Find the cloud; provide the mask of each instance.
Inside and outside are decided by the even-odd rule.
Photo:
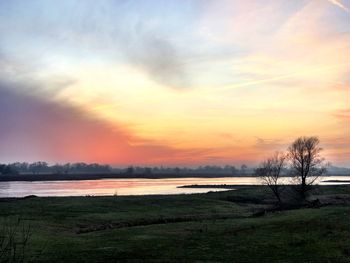
[[[124,40],[121,45],[122,49],[126,51],[127,56],[130,62],[135,66],[145,72],[155,81],[162,85],[181,89],[190,87],[191,85],[185,62],[172,42],[164,36],[160,36],[158,32],[154,30],[149,31],[143,27],[143,23],[139,22],[137,27],[129,31],[129,34],[124,34]]]
[[[289,144],[284,141],[280,139],[268,139],[264,138],[256,137],[256,148],[258,148],[260,150],[268,151],[285,150],[287,147],[288,145]]]
[[[120,126],[112,125],[97,119],[89,117],[78,109],[73,107],[43,100],[24,92],[16,93],[10,83],[0,82],[0,155],[1,162],[46,160],[52,162],[72,162],[76,161],[97,162],[126,165],[131,164],[155,164],[184,162],[188,156],[193,156],[193,151],[182,150],[156,144],[146,140],[142,145],[132,145],[133,135],[126,129]],[[135,138],[138,142],[143,141],[139,138]]]
[[[348,82],[350,36],[348,32],[348,18],[342,10],[326,1],[203,1],[196,2],[196,16],[188,4],[174,4],[178,7],[165,14],[163,7],[171,1],[149,3],[130,1],[62,1],[53,4],[43,0],[31,1],[15,1],[0,3],[0,34],[7,37],[0,39],[0,50],[22,59],[20,63],[0,62],[0,78],[6,91],[1,93],[7,100],[2,100],[6,114],[3,118],[8,127],[2,127],[6,136],[10,137],[13,143],[7,146],[8,151],[27,155],[38,150],[38,156],[57,156],[61,159],[82,157],[92,158],[92,153],[98,153],[97,160],[119,160],[126,162],[134,156],[136,162],[164,161],[171,162],[183,160],[187,156],[191,161],[220,158],[224,160],[250,158],[274,149],[277,143],[263,138],[287,138],[303,132],[332,136],[348,135],[348,122],[334,121],[333,111],[346,104],[349,97],[339,88],[333,88],[336,82]],[[186,94],[168,91],[164,86],[180,89],[193,86]],[[228,131],[233,131],[243,142],[234,142]],[[171,147],[215,149],[209,152],[195,149],[185,150]],[[104,118],[107,122],[92,118],[89,114]],[[16,144],[14,133],[24,142]],[[32,61],[40,61],[34,71]],[[103,145],[107,150],[94,150]],[[128,123],[132,133],[122,123]],[[262,137],[256,143],[254,135]],[[150,139],[135,138],[134,134]],[[70,107],[69,102],[81,108]],[[55,130],[62,134],[62,138],[56,134]],[[20,151],[20,145],[28,145]],[[340,112],[344,121],[347,116]]]
[[[162,15],[150,18],[149,14],[140,12],[143,6],[126,1],[104,1],[100,2],[90,1],[62,1],[58,4],[49,4],[45,1],[38,1],[34,3],[18,2],[6,5],[9,10],[16,8],[16,14],[9,12],[0,18],[0,23],[8,25],[0,29],[0,33],[9,36],[7,40],[1,39],[0,45],[7,46],[8,49],[13,49],[13,43],[18,46],[18,39],[25,39],[26,44],[18,55],[31,57],[44,63],[60,63],[51,59],[63,58],[67,56],[72,60],[84,61],[89,59],[100,58],[105,61],[114,60],[116,64],[127,63],[146,73],[150,79],[164,86],[175,88],[185,88],[191,86],[190,78],[185,64],[186,58],[180,51],[175,42],[171,32],[166,31],[159,20]],[[17,19],[19,13],[22,19]],[[87,59],[85,51],[89,54]]]
[[[329,2],[339,7],[345,11],[345,12],[350,13],[350,9],[344,5],[341,1],[337,0],[328,0]]]
[[[24,63],[21,59],[10,57],[0,52],[0,65],[4,70],[0,72],[0,132],[0,162],[45,160],[51,162],[73,162],[78,161],[107,163],[124,165],[133,164],[188,164],[202,162],[207,149],[195,149],[191,148],[183,149],[167,146],[151,140],[135,136],[127,128],[116,122],[109,122],[100,119],[78,107],[63,101],[58,96],[63,89],[69,89],[70,85],[75,83],[74,79],[57,76],[48,76],[44,77],[39,74],[41,68],[35,63]]]
[[[341,121],[346,122],[350,122],[350,109],[341,109],[343,110],[338,110],[335,114],[334,112],[334,116],[340,120]]]

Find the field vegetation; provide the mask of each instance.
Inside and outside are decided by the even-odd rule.
[[[10,229],[16,228],[13,240],[24,251],[20,256],[26,262],[138,262],[142,261],[161,262],[215,262],[219,261],[242,262],[350,262],[350,186],[339,186],[321,186],[314,189],[309,197],[310,203],[314,200],[318,200],[317,205],[286,209],[276,209],[276,201],[274,195],[267,186],[237,186],[235,190],[203,194],[160,196],[65,197],[47,198],[30,197],[19,199],[0,199],[0,218],[2,225]],[[11,254],[6,254],[0,261],[11,262]],[[23,233],[28,235],[28,241],[23,245]],[[0,236],[9,238],[9,232],[3,231]]]

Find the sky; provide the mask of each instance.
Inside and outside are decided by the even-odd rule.
[[[350,167],[350,0],[265,0],[191,0],[187,1],[67,0],[56,1],[36,0],[2,0],[0,7],[0,162],[28,161],[67,162],[97,162],[115,165],[173,165],[192,166],[210,164],[254,165],[276,150],[285,150],[292,141],[300,136],[318,136],[324,149],[323,154],[333,165]]]

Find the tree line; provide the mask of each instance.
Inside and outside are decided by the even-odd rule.
[[[232,165],[219,166],[215,165],[207,165],[194,168],[184,167],[163,167],[165,166],[153,167],[131,166],[124,168],[115,168],[108,165],[103,165],[95,163],[87,164],[83,162],[75,163],[58,164],[50,165],[46,162],[39,161],[31,163],[23,162],[18,162],[7,164],[0,164],[0,174],[59,174],[104,173],[112,173],[132,175],[169,174],[214,174],[231,176],[238,175],[251,175],[255,168],[251,168],[244,164],[237,168]]]
[[[82,163],[84,162],[74,163],[58,164],[50,165],[46,162],[39,161],[39,162],[28,163],[26,162],[18,162],[7,164],[0,164],[0,174],[41,174],[50,173],[59,174],[82,173],[109,173],[113,170],[109,165],[105,165],[94,163],[90,164]]]
[[[130,166],[125,169],[115,168],[115,171],[125,172],[127,174],[185,174],[183,175],[190,174],[212,174],[232,176],[235,175],[239,176],[240,175],[251,175],[255,169],[247,167],[247,165],[243,164],[238,168],[232,165],[219,166],[215,165],[210,165],[200,166],[195,168],[185,167],[166,167],[162,166],[158,167],[148,167]]]

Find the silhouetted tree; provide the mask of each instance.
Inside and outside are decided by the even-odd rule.
[[[293,142],[288,149],[288,158],[290,161],[290,171],[297,185],[296,188],[302,200],[305,200],[308,192],[312,189],[312,185],[315,183],[318,178],[326,173],[326,166],[324,159],[320,154],[323,149],[319,146],[320,140],[316,137],[300,137]]]
[[[24,173],[28,172],[28,168],[29,164],[25,162],[14,162],[16,163],[9,164],[9,165],[13,171],[15,171],[19,173]]]
[[[130,175],[134,174],[134,167],[131,166],[126,169],[126,174]]]
[[[144,170],[144,174],[147,175],[152,175],[152,169],[148,167],[147,166]]]
[[[244,175],[246,174],[246,171],[248,167],[246,166],[248,165],[242,164],[241,167],[241,174]]]
[[[56,164],[50,167],[52,172],[57,174],[61,174],[63,171],[63,166],[59,164]]]
[[[65,163],[67,164],[64,164],[62,168],[63,168],[63,170],[64,174],[68,174],[70,170],[71,164],[69,163]]]
[[[48,164],[46,162],[42,162],[38,161],[40,162],[35,162],[29,165],[29,170],[34,174],[42,172],[47,172],[48,170]]]
[[[232,165],[231,170],[232,175],[237,175],[238,171],[237,173],[237,170],[235,166],[233,166]]]
[[[277,152],[272,156],[263,161],[259,167],[255,170],[255,175],[259,177],[262,181],[262,183],[268,186],[271,190],[278,201],[279,205],[282,202],[281,197],[281,192],[282,192],[284,188],[281,184],[280,182],[281,176],[281,174],[286,164],[286,159],[287,159],[286,155],[282,153]]]
[[[11,165],[0,164],[0,174],[8,175],[9,174],[16,174],[19,173],[10,166]]]

